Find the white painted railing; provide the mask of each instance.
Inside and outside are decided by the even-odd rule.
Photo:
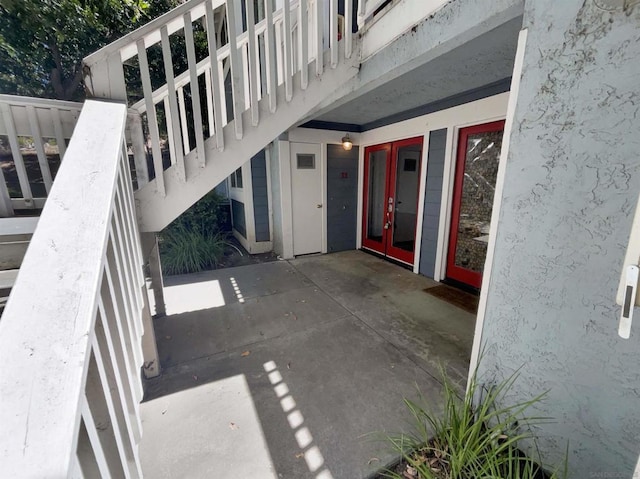
[[[361,29],[365,24],[368,21],[372,18],[374,14],[387,0],[358,0],[358,25]]]
[[[186,181],[185,159],[192,154],[202,168],[212,151],[224,149],[224,129],[232,112],[234,135],[239,139],[243,137],[242,113],[250,110],[251,126],[256,127],[260,120],[259,100],[268,97],[268,112],[275,112],[280,101],[290,101],[297,90],[306,90],[308,83],[309,65],[315,61],[315,75],[323,74],[325,47],[331,50],[330,61],[332,68],[338,65],[339,39],[338,0],[296,0],[277,2],[283,6],[273,12],[273,0],[259,0],[257,13],[253,1],[245,2],[244,19],[240,0],[191,0],[86,58],[84,62],[91,72],[85,81],[91,93],[96,97],[124,100],[131,96],[127,83],[124,64],[138,63],[144,98],[130,106],[146,117],[155,173],[156,190],[165,195],[163,155],[160,132],[166,130],[170,166],[175,166],[177,176]],[[183,37],[186,47],[188,69],[175,76],[171,40],[173,34]],[[162,86],[153,90],[148,51],[153,48],[160,48],[164,66]],[[207,34],[206,56],[198,62],[193,28],[198,22]],[[348,27],[344,33],[345,57],[349,58],[353,50],[352,30]],[[346,24],[351,25],[352,0],[345,0]],[[294,90],[293,77],[300,71],[300,83]],[[284,98],[277,98],[277,86],[284,86]],[[165,122],[161,125],[157,109],[164,111]],[[229,103],[225,93],[230,83],[232,99]]]
[[[13,216],[14,209],[38,209],[43,207],[45,198],[51,188],[54,176],[48,157],[58,156],[57,164],[65,155],[67,141],[71,136],[82,107],[81,103],[68,102],[6,95],[0,95],[0,138],[5,137],[0,148],[0,171],[0,217]],[[14,179],[4,177],[16,175]],[[25,157],[33,160],[25,162]]]
[[[143,332],[142,259],[124,134],[127,111],[125,105],[87,101],[83,109],[19,273],[0,324],[0,468],[2,477],[22,478],[103,477],[141,477],[138,449],[141,427],[138,405],[142,396],[140,374],[143,358],[141,339]]]

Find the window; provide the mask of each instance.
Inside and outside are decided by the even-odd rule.
[[[242,168],[238,168],[237,170],[232,173],[230,177],[231,179],[231,187],[234,188],[238,188],[242,189],[243,187],[242,172]]]
[[[315,169],[315,155],[311,154],[297,154],[297,169]]]

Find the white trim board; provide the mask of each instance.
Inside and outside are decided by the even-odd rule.
[[[487,300],[490,287],[500,214],[510,142],[519,91],[528,30],[524,28],[519,34],[518,43],[512,78],[511,94],[508,105],[506,120],[497,177],[487,250],[480,297],[470,364],[468,385],[471,384],[471,379],[478,365],[482,346],[482,336],[487,307]]]

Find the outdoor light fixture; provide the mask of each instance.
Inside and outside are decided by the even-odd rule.
[[[342,139],[342,145],[345,150],[348,151],[352,149],[353,143],[348,133],[346,133],[346,134]]]

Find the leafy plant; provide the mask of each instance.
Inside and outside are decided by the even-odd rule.
[[[160,246],[163,273],[168,275],[192,273],[214,268],[218,265],[224,253],[226,241],[225,235],[220,233],[203,233],[199,231],[191,231],[184,229],[176,228],[162,235]]]
[[[509,406],[504,406],[505,400],[518,377],[517,372],[496,386],[486,389],[480,387],[474,373],[469,389],[463,398],[459,397],[455,386],[443,371],[444,385],[444,414],[438,414],[429,410],[422,394],[418,403],[405,398],[405,404],[412,416],[415,433],[392,436],[387,438],[394,449],[402,455],[405,470],[384,472],[381,476],[396,479],[491,479],[495,478],[520,479],[564,478],[567,474],[566,459],[563,471],[558,471],[549,476],[541,469],[542,458],[538,452],[535,458],[525,456],[520,449],[526,443],[535,445],[532,449],[537,451],[536,438],[530,427],[545,422],[548,418],[528,416],[526,411],[544,398],[546,392],[531,399]]]
[[[224,203],[222,198],[214,192],[210,192],[175,220],[160,233],[160,250],[163,272],[168,275],[177,274],[193,273],[217,267],[224,254],[227,237],[225,230],[229,215],[228,206]]]

